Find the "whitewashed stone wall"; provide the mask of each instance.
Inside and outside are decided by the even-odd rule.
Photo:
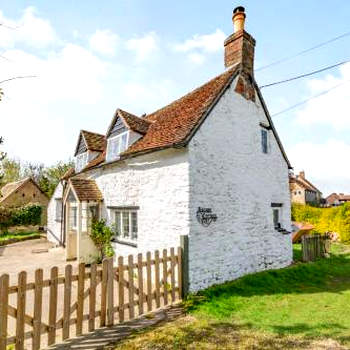
[[[189,218],[188,214],[189,190],[188,149],[180,150],[166,150],[130,159],[100,168],[90,173],[89,177],[94,178],[103,195],[104,201],[102,211],[102,217],[106,218],[109,225],[114,223],[113,210],[108,209],[109,206],[138,206],[138,234],[137,247],[132,247],[128,245],[115,243],[114,247],[117,255],[125,256],[138,253],[179,246],[180,242],[180,235],[185,235],[189,233]]]
[[[61,229],[62,225],[62,222],[56,221],[56,199],[62,199],[63,195],[63,186],[61,182],[60,181],[54,192],[52,197],[49,202],[47,212],[47,239],[51,242],[58,244],[60,239],[61,241],[62,239],[62,233]]]
[[[191,141],[189,146],[190,178],[190,222],[189,249],[190,291],[194,292],[212,285],[237,278],[245,274],[271,268],[279,268],[290,264],[292,260],[292,247],[290,235],[283,235],[274,229],[271,202],[282,203],[282,227],[290,231],[290,200],[287,165],[271,131],[269,131],[269,154],[263,154],[261,148],[261,131],[260,122],[268,123],[261,104],[248,101],[235,92],[232,84],[210,114]],[[195,218],[198,207],[210,207],[219,218],[208,227],[201,226]]]

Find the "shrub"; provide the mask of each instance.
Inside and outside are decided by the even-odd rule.
[[[328,208],[320,208],[312,207],[307,205],[295,204],[292,205],[292,221],[306,222],[311,224],[315,226],[315,231],[319,233],[334,232],[338,232],[341,241],[350,241],[350,203],[346,203],[338,207]]]
[[[114,253],[111,243],[111,240],[114,235],[114,233],[111,228],[106,225],[105,220],[101,220],[97,221],[93,221],[91,225],[91,231],[90,236],[99,252],[100,256],[102,260],[107,257],[113,257]]]
[[[23,226],[32,225],[39,225],[41,221],[42,207],[37,204],[29,204],[22,207],[12,208],[0,207],[0,230],[6,232],[9,226],[18,226],[25,225]]]

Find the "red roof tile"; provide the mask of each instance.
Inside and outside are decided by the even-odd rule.
[[[99,189],[95,181],[90,179],[72,178],[69,181],[78,197],[79,201],[85,201],[90,200],[95,201],[99,201],[103,199],[102,194]]]
[[[205,84],[179,99],[173,102],[167,106],[145,117],[147,121],[152,122],[149,127],[147,132],[143,137],[128,148],[122,155],[127,155],[154,149],[170,147],[183,142],[191,133],[211,106],[233,77],[238,68],[233,68],[216,77]]]
[[[151,123],[147,120],[136,116],[120,109],[116,110],[120,116],[121,116],[125,123],[131,130],[141,134],[146,134]]]
[[[104,150],[104,146],[105,136],[97,133],[90,132],[85,130],[81,130],[81,134],[82,134],[86,143],[87,149],[93,151],[98,151],[102,152]]]

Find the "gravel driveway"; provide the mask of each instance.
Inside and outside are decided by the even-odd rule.
[[[59,266],[59,273],[63,273],[64,267],[67,263],[65,260],[65,256],[63,248],[54,248],[54,245],[43,238],[40,239],[30,240],[0,247],[0,275],[6,273],[10,274],[10,284],[17,284],[17,274],[24,270],[28,272],[28,281],[33,279],[35,270],[41,267],[44,271],[44,278],[49,278],[50,268],[54,266]],[[74,261],[72,265],[77,265]]]

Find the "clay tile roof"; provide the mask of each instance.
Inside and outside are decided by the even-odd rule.
[[[226,71],[222,74],[216,77],[205,84],[179,99],[173,102],[167,106],[145,117],[147,121],[151,122],[145,135],[128,148],[122,155],[127,155],[135,153],[142,152],[154,149],[159,149],[169,147],[185,142],[186,139],[200,122],[202,118],[233,78],[238,68],[233,68]]]
[[[23,179],[15,182],[9,183],[5,185],[1,188],[1,193],[2,197],[6,197],[8,196],[15,191],[24,184],[30,180],[29,176],[28,178]]]
[[[104,146],[105,136],[97,133],[90,132],[85,130],[81,130],[81,134],[82,134],[86,143],[87,149],[93,151],[98,151],[102,152],[104,150]]]
[[[149,127],[151,123],[147,120],[138,117],[132,114],[127,112],[120,109],[118,109],[117,112],[122,118],[127,125],[131,130],[141,134],[146,134]]]
[[[75,175],[75,169],[72,167],[70,168],[65,172],[61,178],[61,180],[66,180],[70,177],[74,175]]]
[[[94,159],[89,162],[84,169],[85,170],[92,168],[104,162],[105,161],[106,151],[105,149],[101,154],[100,154]]]
[[[102,194],[99,189],[95,181],[90,179],[72,178],[71,177],[70,182],[75,192],[78,197],[79,201],[86,201],[88,200],[99,201],[103,199]]]

